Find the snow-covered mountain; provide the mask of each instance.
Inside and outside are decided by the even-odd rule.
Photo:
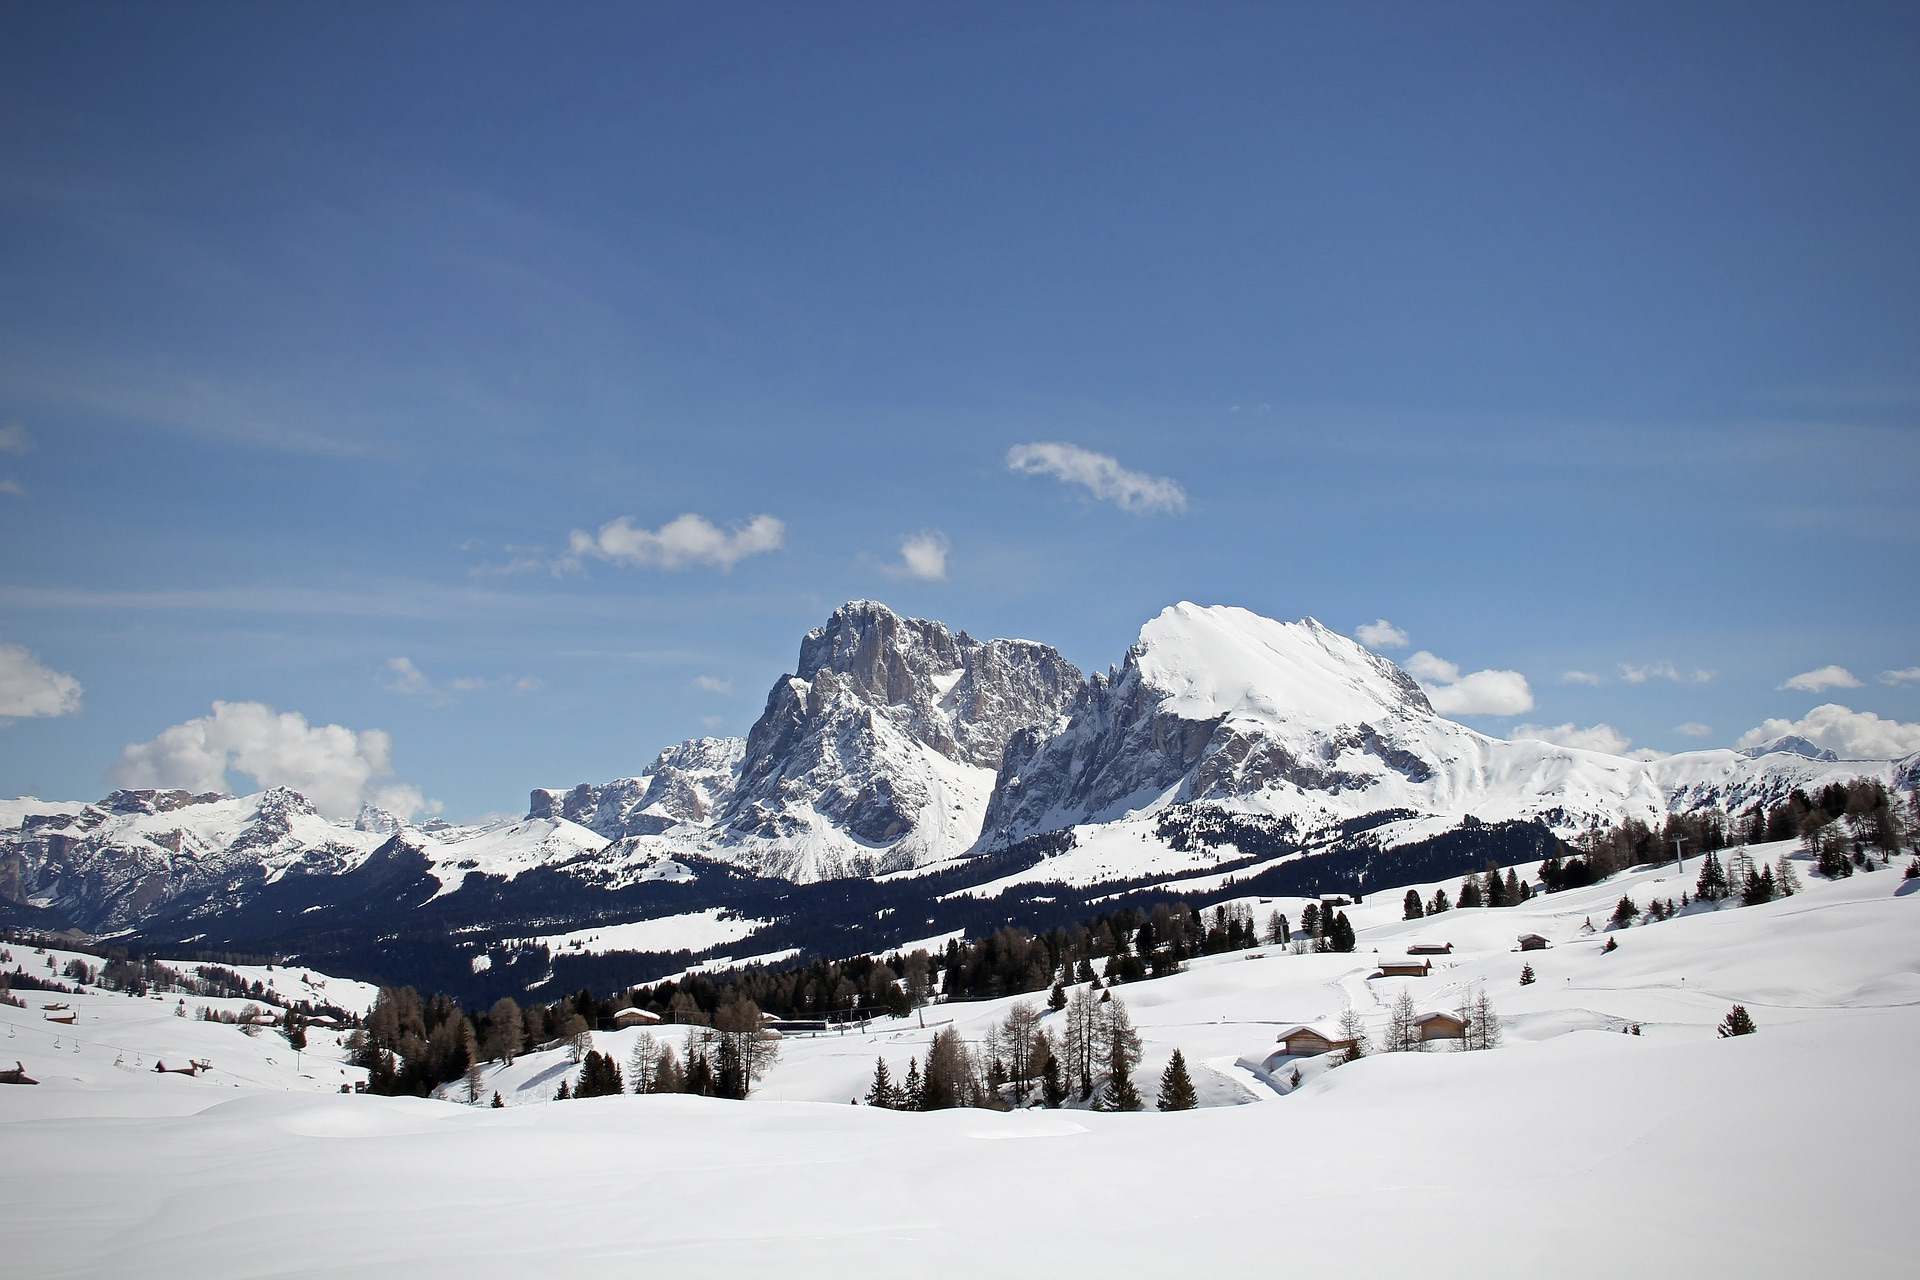
[[[1058,828],[1150,817],[1172,806],[1198,803],[1283,819],[1304,839],[1374,815],[1399,815],[1373,830],[1388,845],[1463,822],[1539,821],[1564,837],[1596,821],[1612,824],[1630,816],[1657,824],[1667,813],[1716,806],[1729,812],[1784,799],[1792,789],[1865,774],[1895,775],[1884,763],[1842,762],[1793,738],[1770,752],[1699,751],[1649,762],[1537,741],[1496,739],[1436,714],[1418,684],[1394,664],[1310,618],[1285,624],[1239,609],[1181,603],[1148,621],[1120,667],[1085,683],[1059,732],[1023,734],[1010,748],[986,816],[982,844],[993,847]]]
[[[1731,812],[1865,774],[1902,790],[1920,781],[1920,761],[1837,761],[1790,739],[1765,752],[1702,751],[1646,762],[1540,742],[1497,739],[1440,716],[1405,671],[1310,619],[1285,624],[1236,608],[1175,604],[1148,622],[1119,666],[1086,679],[1053,648],[1025,640],[985,640],[856,600],[803,638],[795,672],[777,680],[747,738],[695,738],[662,751],[643,771],[605,783],[534,791],[525,817],[477,826],[407,825],[371,809],[352,824],[330,822],[285,788],[243,798],[172,791],[121,791],[96,804],[0,801],[0,915],[257,950],[325,947],[359,965],[424,929],[459,973],[501,972],[541,939],[646,920],[683,922],[653,935],[768,955],[821,944],[827,930],[857,929],[863,945],[882,946],[954,926],[976,901],[999,918],[1071,908],[1071,896],[1143,890],[1203,895],[1292,859],[1406,849],[1464,836],[1448,857],[1524,856],[1480,832],[1499,829],[1528,846],[1599,823],[1714,807]]]

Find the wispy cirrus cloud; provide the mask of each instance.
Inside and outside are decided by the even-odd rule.
[[[1900,685],[1920,683],[1920,666],[1885,671],[1880,674],[1879,679],[1882,683],[1890,685]]]
[[[1014,445],[1005,457],[1008,469],[1021,475],[1045,475],[1082,488],[1098,500],[1110,502],[1131,514],[1176,513],[1183,511],[1188,503],[1184,489],[1171,478],[1151,476],[1122,466],[1116,458],[1064,442],[1037,442]]]
[[[1690,671],[1682,671],[1671,662],[1663,661],[1644,665],[1618,663],[1623,680],[1630,684],[1641,684],[1658,679],[1679,683],[1698,684],[1710,682],[1714,677],[1714,672],[1696,667]]]

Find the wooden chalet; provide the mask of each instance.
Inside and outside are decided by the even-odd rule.
[[[71,1011],[63,1013],[47,1013],[42,1015],[45,1021],[66,1025],[74,1025],[77,1020],[77,1013]]]
[[[1354,1040],[1341,1038],[1314,1027],[1301,1025],[1293,1027],[1281,1033],[1277,1040],[1287,1057],[1313,1056],[1334,1051],[1345,1051],[1353,1046]]]
[[[1408,956],[1433,955],[1452,955],[1453,948],[1450,942],[1441,943],[1416,943],[1408,946],[1407,951]]]
[[[1389,960],[1380,962],[1377,977],[1425,977],[1431,972],[1432,964],[1429,959],[1418,960]]]
[[[1464,1020],[1455,1014],[1444,1012],[1430,1012],[1419,1015],[1415,1020],[1419,1038],[1423,1042],[1439,1040],[1461,1040],[1465,1038],[1466,1025]]]
[[[1522,952],[1547,949],[1549,945],[1549,939],[1535,933],[1529,933],[1519,936],[1518,941],[1518,949]]]
[[[616,1012],[611,1020],[615,1030],[636,1027],[650,1027],[658,1024],[662,1021],[661,1016],[648,1010],[636,1007],[630,1007]]]

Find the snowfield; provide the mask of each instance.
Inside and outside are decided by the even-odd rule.
[[[1057,1275],[1299,1272],[1442,1276],[1913,1276],[1908,1207],[1920,1102],[1904,1078],[1920,1047],[1920,883],[1885,870],[1828,883],[1798,864],[1804,893],[1757,907],[1694,908],[1671,920],[1607,931],[1616,901],[1678,898],[1699,873],[1696,858],[1519,905],[1401,921],[1401,888],[1346,909],[1360,940],[1352,955],[1297,954],[1272,946],[1198,959],[1181,975],[1116,988],[1147,1043],[1137,1082],[1148,1099],[1172,1048],[1184,1049],[1204,1105],[1191,1113],[1110,1115],[1081,1110],[904,1114],[851,1105],[884,1055],[897,1077],[947,1020],[977,1041],[1014,1000],[947,1004],[843,1034],[787,1037],[778,1063],[747,1104],[664,1095],[547,1102],[578,1069],[557,1049],[489,1068],[507,1109],[336,1093],[353,1072],[321,1031],[298,1068],[279,1035],[171,1017],[175,998],[20,993],[29,1008],[0,1007],[0,1058],[20,1058],[40,1087],[0,1087],[0,1224],[10,1276],[87,1276],[580,1275],[970,1276],[989,1266]],[[1424,1010],[1452,1009],[1480,983],[1505,1021],[1503,1046],[1486,1053],[1377,1054],[1342,1067],[1275,1056],[1278,1032],[1357,1009],[1376,1038],[1402,989]],[[1371,976],[1414,942],[1453,944],[1425,979]],[[195,1079],[115,1066],[115,1055],[202,1057],[215,1069]],[[1759,1034],[1721,1040],[1714,1028],[1736,1001],[1752,1012]],[[1276,908],[1298,923],[1302,900],[1247,901],[1260,923]],[[640,1032],[595,1033],[622,1064]],[[72,1003],[79,1023],[46,1024],[42,1003]],[[1516,937],[1532,931],[1552,946],[1521,955]],[[1769,863],[1792,845],[1755,848]]]

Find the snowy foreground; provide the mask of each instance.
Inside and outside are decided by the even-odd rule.
[[[884,1054],[899,1074],[945,1018],[975,1037],[1012,1002],[948,1005],[858,1034],[791,1040],[748,1104],[661,1095],[544,1102],[572,1068],[563,1053],[533,1054],[491,1073],[507,1109],[334,1093],[352,1075],[328,1032],[296,1064],[281,1037],[171,1016],[175,998],[20,993],[29,1008],[0,1007],[0,1058],[21,1060],[40,1087],[0,1087],[0,1274],[26,1276],[605,1275],[962,1276],[1001,1266],[1056,1275],[1335,1271],[1349,1275],[1913,1276],[1920,1267],[1909,1221],[1920,1103],[1904,1076],[1920,1051],[1920,884],[1884,870],[1832,884],[1810,876],[1801,896],[1600,934],[1619,896],[1677,899],[1700,865],[1691,858],[1683,878],[1656,868],[1514,907],[1400,921],[1400,891],[1348,910],[1360,938],[1357,955],[1290,955],[1271,947],[1196,961],[1187,974],[1119,988],[1147,1042],[1143,1094],[1177,1045],[1193,1065],[1205,1106],[1192,1113],[1109,1115],[1076,1111],[897,1113],[847,1105]],[[1379,1055],[1341,1068],[1272,1059],[1276,1032],[1358,1008],[1377,1034],[1403,988],[1422,1009],[1451,1009],[1481,981],[1505,1020],[1505,1044],[1494,1052]],[[1420,941],[1454,944],[1426,979],[1370,979],[1375,964]],[[1722,1041],[1713,1029],[1735,1001],[1751,1010],[1760,1034]],[[1554,943],[1527,956],[1539,981],[1521,988],[1515,937],[1528,931]],[[151,1073],[155,1055],[213,1062],[196,1078]],[[79,1023],[48,1025],[42,1004],[72,1003]],[[622,1063],[635,1032],[597,1037]],[[1297,920],[1297,899],[1252,904]]]

